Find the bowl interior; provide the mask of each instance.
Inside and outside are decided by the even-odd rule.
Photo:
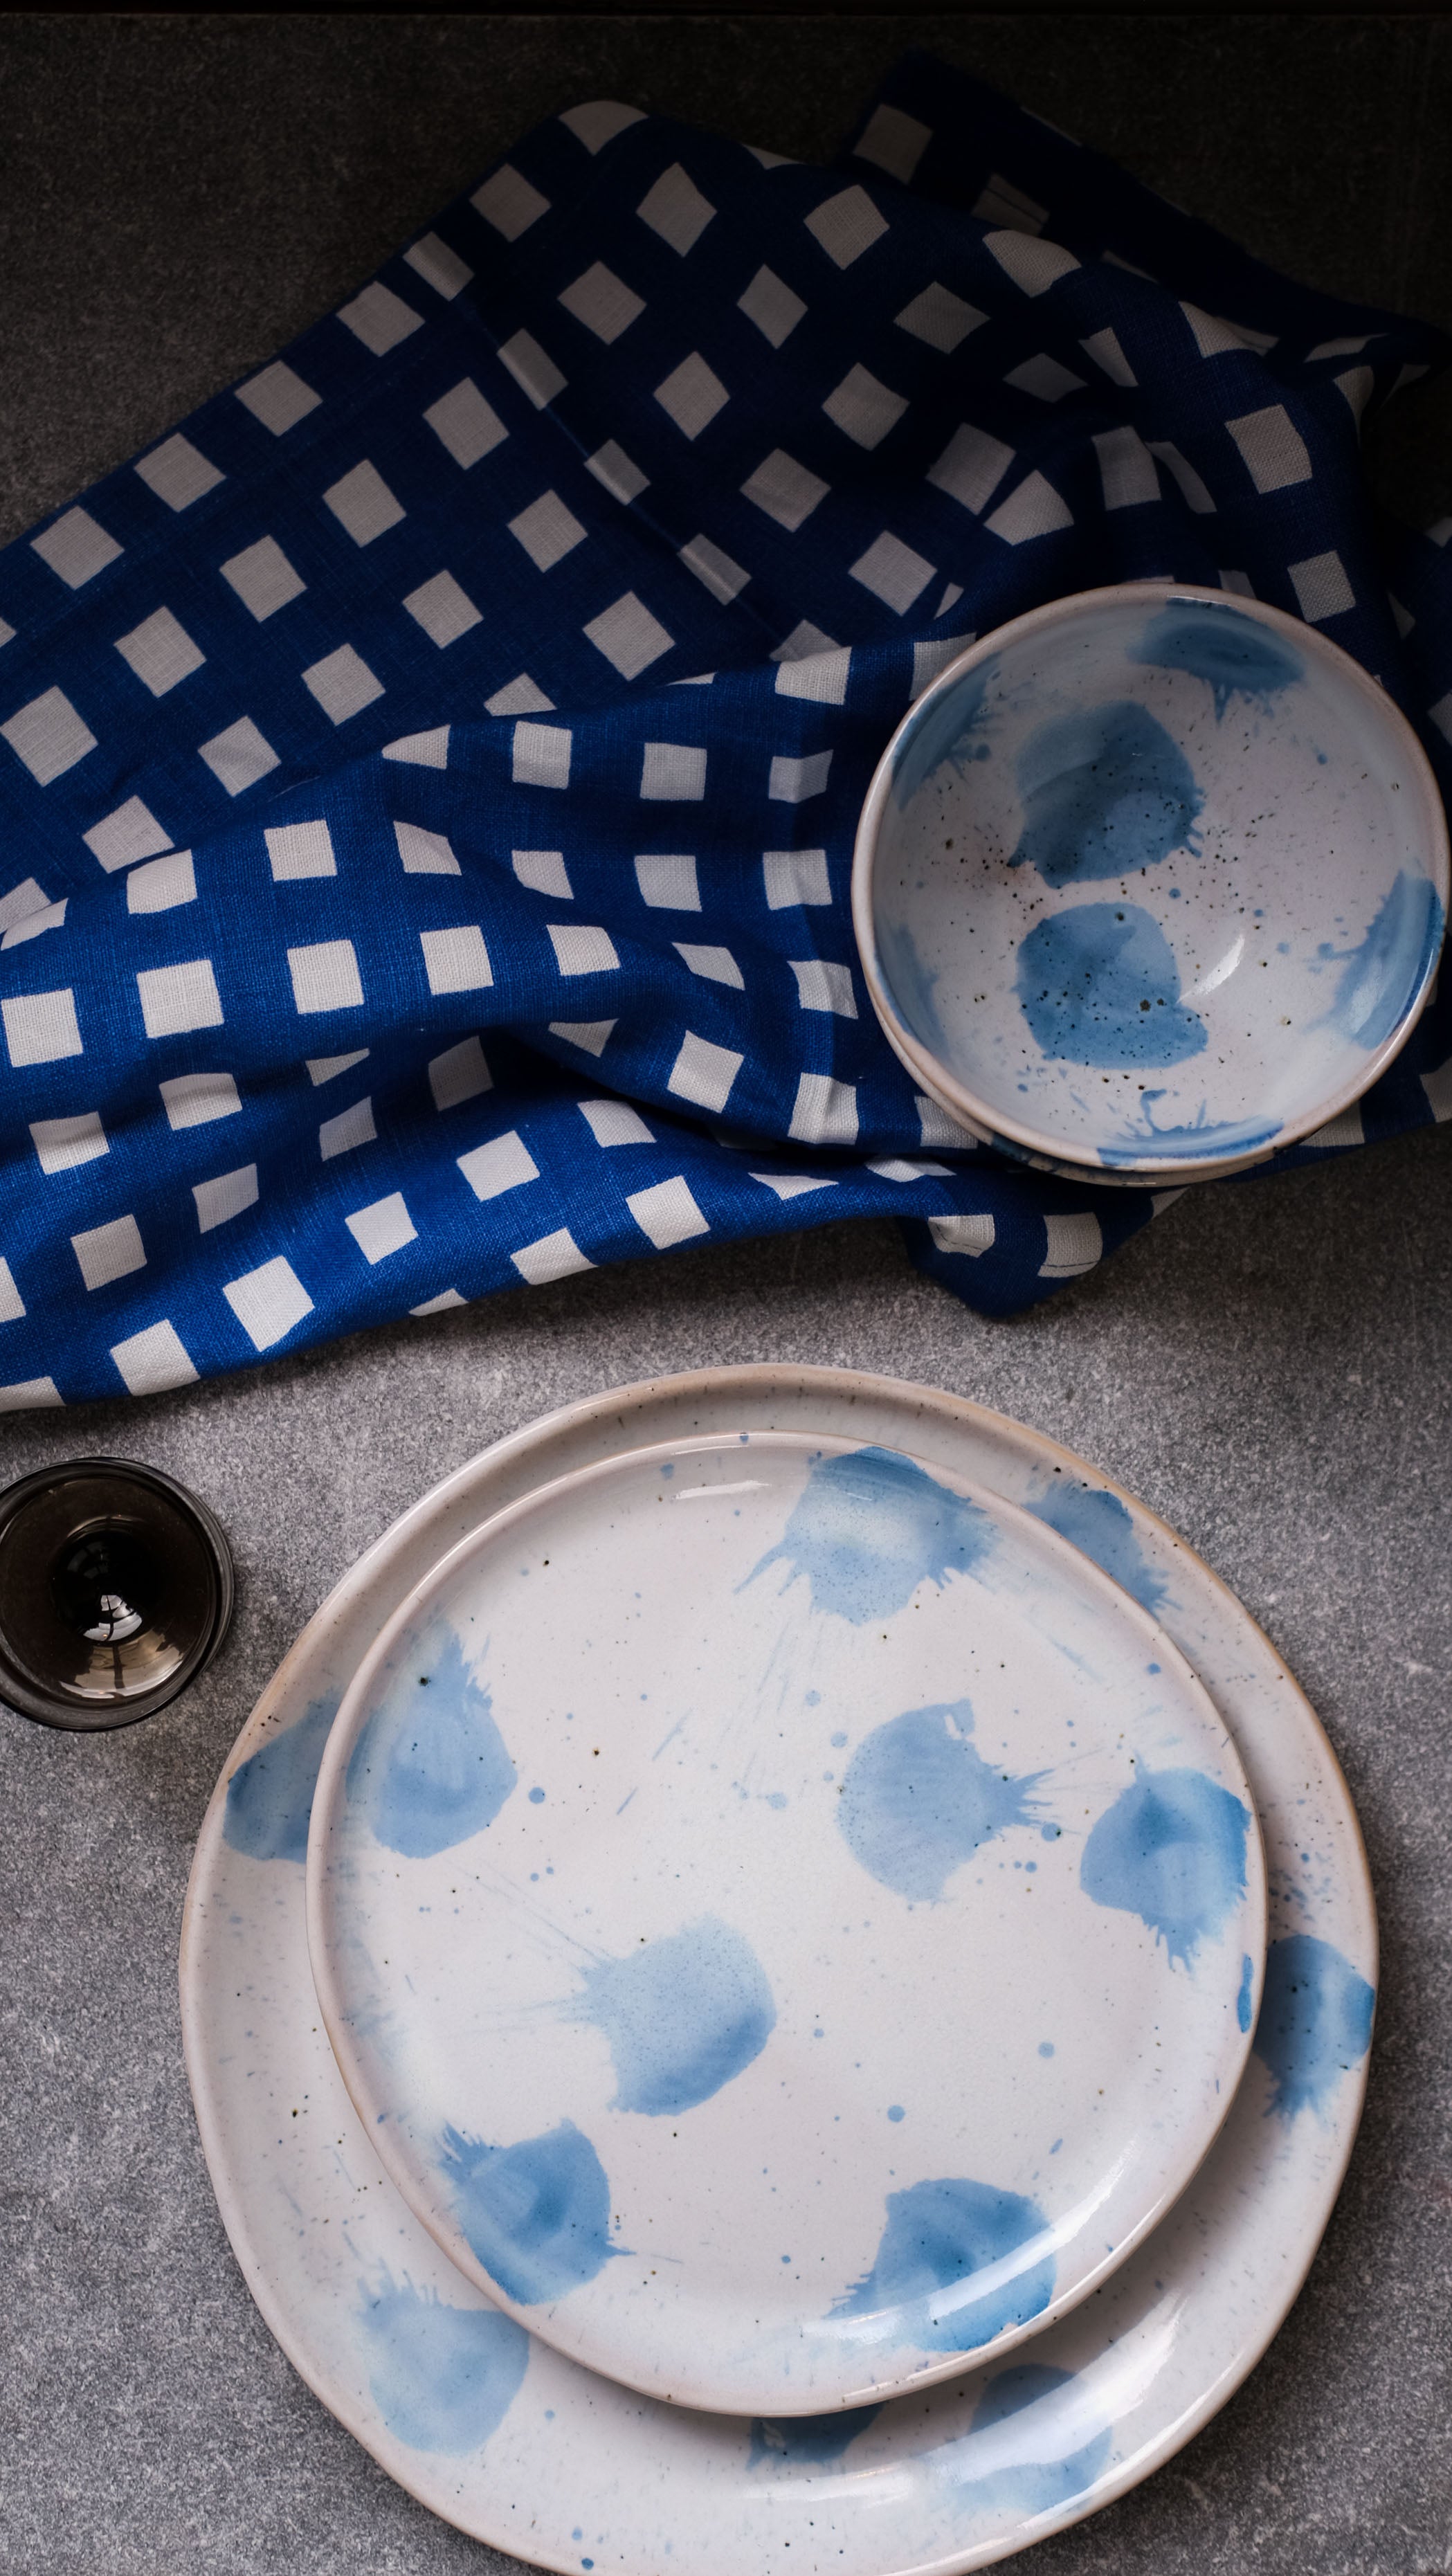
[[[1409,730],[1373,681],[1312,633],[1214,598],[1141,587],[1085,598],[1012,631],[922,701],[897,739],[878,821],[871,899],[879,993],[891,1035],[931,1061],[956,1105],[1024,1144],[1113,1168],[1225,1161],[1309,1131],[1363,1089],[1420,998],[1443,933],[1446,840],[1426,765]]]

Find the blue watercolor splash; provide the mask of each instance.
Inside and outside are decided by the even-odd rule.
[[[902,811],[941,767],[949,764],[960,777],[968,765],[990,757],[990,746],[982,737],[991,721],[984,707],[985,694],[997,675],[997,663],[990,661],[966,675],[942,697],[925,706],[907,728],[894,755],[893,796],[897,810]]]
[[[935,995],[941,973],[926,966],[909,925],[877,921],[876,937],[888,998],[906,1027],[945,1058],[951,1055],[951,1046],[939,1015]]]
[[[776,2023],[776,2006],[764,1972],[751,1945],[737,1930],[717,1918],[707,1917],[677,1933],[644,1944],[622,1958],[603,1961],[584,1972],[584,1995],[572,2016],[593,2022],[608,2039],[619,2089],[611,2108],[657,2116],[684,2112],[713,2096],[759,2056]]]
[[[1242,1960],[1241,1978],[1236,2001],[1237,2024],[1242,2033],[1250,2031],[1253,2008],[1254,1969],[1251,1957],[1247,1953]]]
[[[1281,1121],[1263,1116],[1237,1121],[1209,1121],[1203,1104],[1195,1123],[1161,1127],[1154,1123],[1154,1105],[1167,1096],[1164,1091],[1146,1091],[1140,1096],[1144,1117],[1138,1126],[1125,1129],[1117,1140],[1096,1148],[1102,1165],[1112,1168],[1140,1160],[1148,1149],[1180,1159],[1216,1160],[1267,1145],[1281,1132]]]
[[[912,1710],[878,1727],[863,1740],[846,1769],[837,1808],[840,1829],[857,1859],[875,1879],[911,1900],[942,1897],[950,1877],[979,1847],[1009,1827],[1036,1821],[1032,1792],[1042,1773],[1012,1777],[989,1765],[966,1739],[974,1723],[969,1700]]]
[[[606,2174],[589,2139],[567,2118],[551,2131],[508,2147],[492,2147],[448,2127],[443,2134],[440,2168],[450,2187],[461,2230],[486,2272],[508,2296],[525,2306],[555,2299],[594,2278],[617,2250],[609,2241],[610,2191]]]
[[[479,2449],[496,2429],[518,2393],[529,2359],[529,2335],[516,2321],[491,2308],[459,2310],[408,2284],[397,2285],[385,2270],[382,2288],[375,2294],[362,2285],[361,2325],[374,2359],[369,2391],[390,2431],[416,2451],[459,2456]]]
[[[1016,987],[1021,1007],[1043,1055],[1095,1067],[1126,1069],[1168,1066],[1201,1054],[1208,1042],[1203,1020],[1180,1001],[1181,985],[1174,955],[1158,924],[1145,909],[1126,902],[1080,905],[1043,919],[1024,939],[1017,954]]]
[[[336,1694],[312,1700],[299,1721],[270,1739],[235,1772],[227,1786],[223,1830],[224,1839],[230,1847],[258,1860],[282,1859],[305,1864],[313,1796],[329,1729],[339,1703]]]
[[[994,2511],[1038,2515],[1087,2497],[1104,2470],[1110,2453],[1111,2429],[1107,2424],[1065,2456],[1018,2461],[978,2477],[973,2474],[974,2448],[1004,2423],[1035,2409],[1034,2438],[1046,2448],[1072,2428],[1080,2403],[1061,2394],[1074,2388],[1077,2375],[1051,2365],[1029,2363],[1002,2371],[989,2380],[966,2435],[939,2455],[939,2469],[978,2515]]]
[[[832,2317],[879,2317],[883,2340],[908,2342],[926,2351],[971,2351],[1041,2313],[1053,2294],[1055,2267],[1052,2252],[1034,2253],[1047,2232],[1047,2222],[1033,2200],[968,2179],[928,2180],[887,2196],[887,2221],[871,2271],[831,2308]],[[988,2266],[996,2266],[1022,2249],[1023,2261],[1011,2277],[976,2299],[946,2299]]]
[[[410,1640],[399,1652],[395,1674],[359,1736],[346,1772],[349,1802],[362,1802],[374,1837],[388,1848],[411,1858],[432,1856],[463,1841],[490,1824],[517,1783],[517,1772],[493,1719],[489,1692],[472,1678],[453,1632],[440,1621],[431,1636]]]
[[[1212,690],[1217,721],[1223,717],[1233,694],[1258,701],[1268,713],[1274,696],[1305,677],[1304,663],[1290,645],[1242,612],[1215,603],[1197,602],[1167,606],[1149,623],[1137,649],[1129,658],[1149,666],[1183,671],[1206,682]]]
[[[804,1575],[810,1584],[813,1606],[859,1624],[901,1611],[925,1579],[942,1586],[948,1574],[976,1572],[997,1544],[996,1528],[986,1511],[940,1484],[912,1461],[886,1449],[874,1447],[814,1461],[781,1540],[761,1558],[745,1581],[750,1582],[780,1558],[790,1566],[789,1583]]]
[[[1440,899],[1430,879],[1400,871],[1358,948],[1338,952],[1329,942],[1319,945],[1319,960],[1342,964],[1334,1001],[1315,1027],[1332,1029],[1343,1038],[1371,1050],[1381,1045],[1400,1023],[1432,965],[1441,944],[1445,919]]]
[[[878,2403],[822,2415],[754,2420],[751,2426],[748,2467],[754,2468],[765,2462],[805,2467],[826,2466],[839,2460],[859,2434],[866,2430],[882,2410]]]
[[[1059,1480],[1041,1497],[1027,1506],[1034,1516],[1068,1540],[1152,1614],[1157,1614],[1168,1596],[1167,1579],[1146,1560],[1126,1504],[1112,1494]]]
[[[1245,1891],[1249,1811],[1243,1803],[1203,1773],[1186,1767],[1144,1772],[1093,1825],[1081,1862],[1080,1887],[1097,1905],[1137,1914],[1165,1943],[1170,1959],[1192,1968],[1201,1939],[1216,1934]]]
[[[1273,2075],[1275,2090],[1267,2110],[1290,2119],[1308,2107],[1321,2115],[1343,2074],[1362,2061],[1370,2044],[1375,1997],[1373,1989],[1334,1946],[1308,1934],[1294,1934],[1269,1945],[1263,1997],[1252,2048]]]
[[[1052,887],[1126,875],[1162,861],[1175,848],[1197,849],[1193,829],[1205,801],[1183,752],[1162,725],[1136,701],[1113,702],[1045,722],[1027,737],[1015,769],[1025,821],[1010,866],[1030,865]]]

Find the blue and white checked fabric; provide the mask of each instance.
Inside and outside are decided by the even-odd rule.
[[[887,1212],[905,1218],[914,1258],[984,1313],[1012,1312],[1085,1271],[1154,1212],[1150,1194],[1061,1185],[978,1153],[907,1078],[878,1032],[857,973],[847,899],[853,826],[874,762],[908,701],[965,640],[1048,598],[1100,582],[1163,575],[1255,594],[1325,627],[1405,706],[1452,787],[1452,526],[1394,538],[1374,525],[1358,467],[1361,416],[1449,353],[1434,330],[1300,289],[991,92],[921,56],[907,59],[832,172],[603,102],[551,119],[332,317],[0,557],[0,800],[10,877],[0,905],[0,1409],[155,1391],[380,1321],[686,1244]],[[1452,1114],[1452,1027],[1444,995],[1389,1077],[1290,1162]]]

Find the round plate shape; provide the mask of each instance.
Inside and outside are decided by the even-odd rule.
[[[1261,603],[1167,584],[1138,583],[1079,594],[1031,612],[974,645],[917,701],[888,746],[864,805],[854,861],[854,924],[874,1007],[899,1057],[946,1109],[988,1138],[1046,1157],[1078,1175],[1214,1177],[1315,1132],[1361,1095],[1401,1047],[1430,989],[1448,904],[1448,826],[1429,763],[1408,724],[1376,681],[1320,633]]]
[[[426,2506],[477,2540],[563,2573],[704,2576],[952,2576],[993,2563],[1111,2503],[1168,2460],[1222,2407],[1266,2349],[1300,2290],[1344,2176],[1361,2112],[1376,1960],[1375,1912],[1355,1814],[1330,1745],[1285,1666],[1232,1595],[1163,1522],[1055,1442],[959,1398],[860,1373],[761,1366],[706,1371],[604,1394],[510,1435],[427,1494],[362,1557],[309,1622],[243,1728],[219,1779],[197,1843],[181,1935],[181,2007],[186,2059],[205,2157],[236,2261],[271,2331],[309,2388],[384,2469]],[[317,1770],[340,1697],[395,1608],[467,1531],[545,1482],[606,1455],[676,1437],[813,1426],[909,1451],[1046,1517],[1145,1601],[1193,1661],[1237,1739],[1265,1832],[1272,1935],[1253,2058],[1220,2136],[1178,2205],[1092,2300],[1036,2338],[1030,2357],[982,2368],[874,2412],[746,2422],[653,2403],[578,2368],[506,2317],[454,2270],[393,2188],[345,2089],[317,2010],[307,1948],[303,1859]]]
[[[965,2352],[1005,2351],[1093,2290],[1178,2195],[1218,2130],[1244,2066],[1265,1941],[1263,1862],[1247,1784],[1223,1724],[1189,1667],[1142,1609],[1049,1526],[898,1452],[789,1433],[636,1452],[542,1491],[464,1543],[400,1612],[361,1669],[332,1733],[313,1813],[308,1874],[314,1978],[341,2071],[402,2192],[458,2268],[574,2359],[658,2397],[749,2416],[856,2407],[960,2371]]]

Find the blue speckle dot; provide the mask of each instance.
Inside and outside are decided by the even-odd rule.
[[[1023,1864],[1026,1875],[1036,1873],[1038,1865],[1036,1861],[1029,1861]]]
[[[1056,2155],[1059,2151],[1063,2142],[1061,2137],[1055,2141],[1050,2151],[1050,2155]]]
[[[841,1729],[834,1732],[830,1738],[830,1742],[833,1747],[839,1749],[845,1747],[848,1741],[847,1733]]]
[[[571,2534],[572,2541],[580,2541],[583,2537],[583,2532],[582,2527],[576,2527]]]
[[[1181,899],[1181,889],[1177,886],[1171,886],[1168,890],[1170,899]]]
[[[1147,1671],[1151,1674],[1158,1674],[1161,1670],[1161,1665],[1157,1662],[1150,1662],[1147,1666]]]
[[[901,2122],[905,2116],[904,2106],[900,2104],[893,2104],[888,2107],[887,2116],[890,2121],[896,2123]]]
[[[821,1693],[814,1689],[809,1689],[805,1694],[805,1705],[812,1707],[819,1706],[821,1699]]]
[[[1041,2058],[1050,2059],[1055,2056],[1055,2047],[1053,2043],[1046,2041],[1038,2043],[1038,2053]]]
[[[531,1788],[528,1794],[529,1802],[537,1805],[545,1802],[546,1792],[542,1786],[536,1786]]]
[[[781,2256],[781,2262],[785,2265],[790,2265],[792,2258],[788,2252]]]
[[[663,1478],[669,1479],[674,1476],[675,1468],[673,1463],[668,1462],[663,1464],[660,1471]],[[579,2537],[578,2533],[573,2537]]]
[[[1046,1824],[1041,1829],[1041,1839],[1046,1842],[1051,1842],[1061,1838],[1061,1828],[1056,1824]]]

